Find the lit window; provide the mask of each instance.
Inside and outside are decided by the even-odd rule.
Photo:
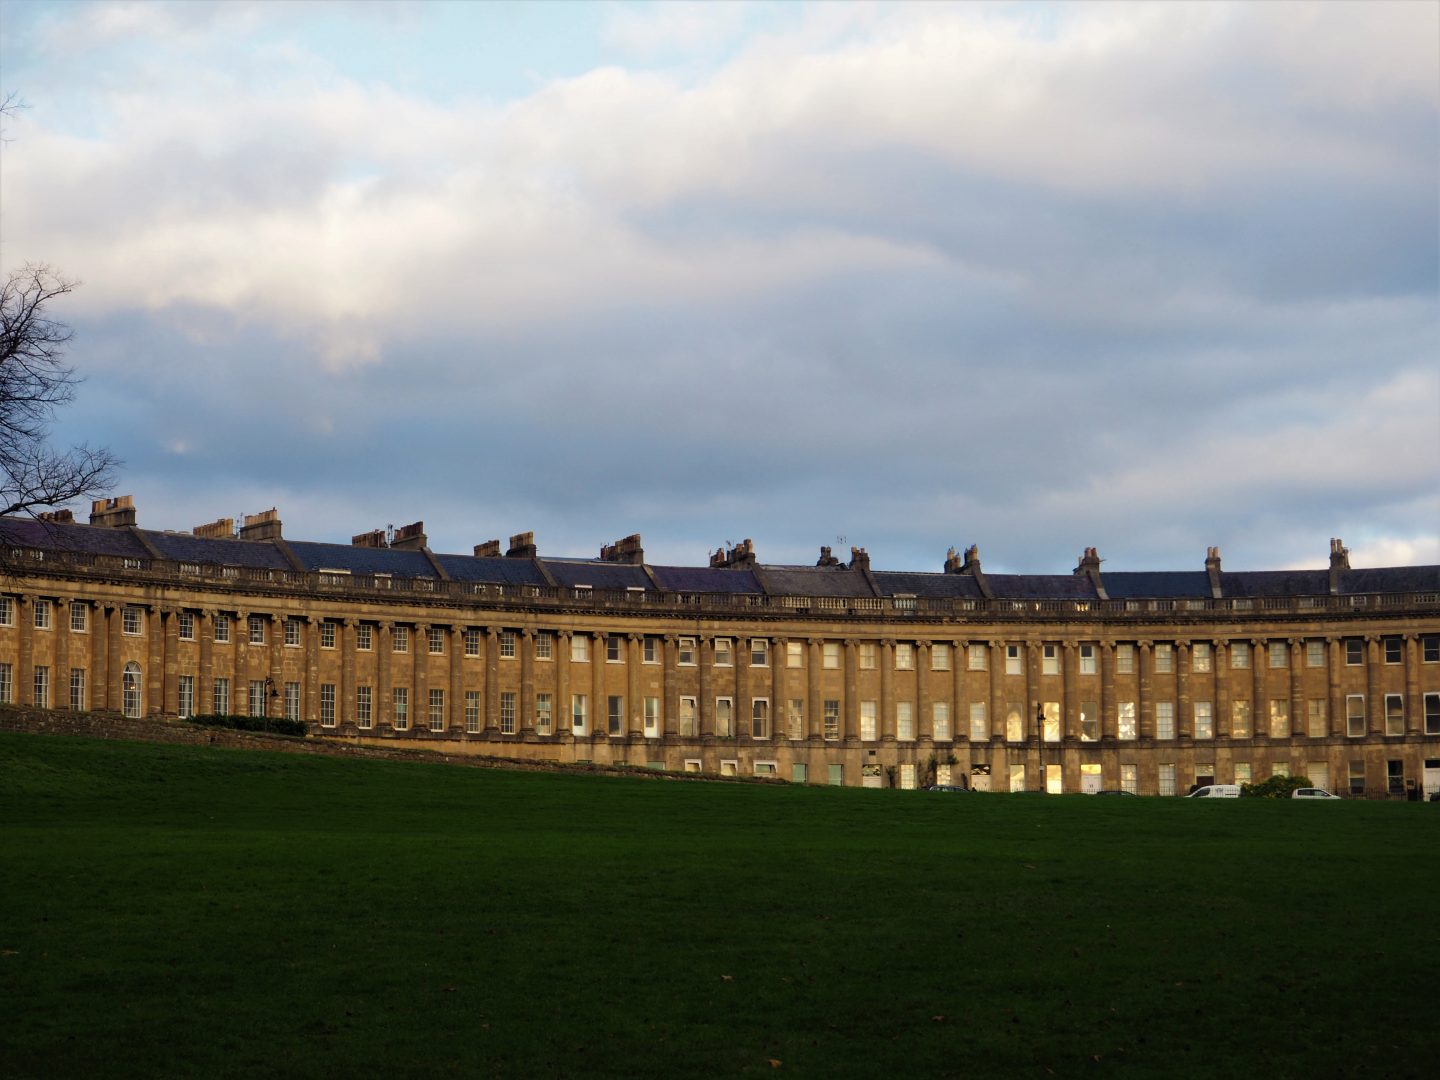
[[[1135,740],[1138,736],[1138,731],[1136,717],[1136,703],[1132,701],[1122,701],[1117,704],[1117,737],[1122,740]]]
[[[950,726],[949,709],[948,702],[932,702],[932,736],[935,741],[948,741],[952,738]]]
[[[790,739],[799,740],[805,738],[805,730],[804,699],[790,699],[788,705],[788,734]]]
[[[1160,763],[1158,767],[1158,793],[1162,796],[1174,796],[1176,792],[1176,766],[1172,763]]]
[[[1235,762],[1234,767],[1235,782],[1242,785],[1250,783],[1252,778],[1252,770],[1249,762]]]
[[[1156,702],[1156,739],[1175,739],[1175,704],[1171,702]]]
[[[969,708],[969,723],[970,727],[969,738],[971,742],[985,742],[989,737],[987,702],[979,702],[971,702]]]
[[[1131,794],[1138,794],[1138,765],[1133,763],[1122,763],[1120,768],[1121,782],[1121,789]]]
[[[1169,673],[1173,671],[1173,646],[1168,643],[1157,643],[1154,648],[1154,669],[1156,673]]]
[[[1194,729],[1194,739],[1214,739],[1213,707],[1211,702],[1194,702],[1193,707]]]
[[[1289,647],[1287,643],[1282,641],[1273,641],[1268,644],[1269,664],[1270,669],[1282,669],[1288,667],[1289,655]]]
[[[1100,736],[1100,717],[1097,703],[1092,701],[1082,701],[1080,707],[1080,736],[1082,741],[1089,742],[1099,741]]]
[[[896,738],[900,741],[913,741],[915,737],[913,710],[913,703],[906,701],[896,702]]]
[[[906,642],[898,642],[895,647],[895,670],[912,670],[914,666],[914,644]]]
[[[1289,710],[1289,701],[1285,699],[1272,699],[1269,703],[1269,714],[1270,718],[1269,735],[1273,738],[1287,738],[1291,734]]]
[[[730,737],[733,733],[733,700],[728,697],[717,697],[715,701],[715,734],[719,737]]]
[[[1251,702],[1243,700],[1232,701],[1231,736],[1235,738],[1248,738],[1251,734]]]
[[[793,669],[803,668],[804,664],[804,642],[790,641],[786,643],[786,667]]]
[[[1044,742],[1059,742],[1061,738],[1061,714],[1059,702],[1049,701],[1043,703],[1044,725]]]
[[[1212,669],[1212,659],[1211,644],[1202,642],[1194,643],[1192,655],[1192,672],[1199,673],[1209,673]]]
[[[967,669],[971,671],[983,671],[987,669],[987,660],[988,646],[982,643],[970,643],[967,648]]]
[[[1246,669],[1250,667],[1250,644],[1246,642],[1233,642],[1230,647],[1231,665],[1232,669]]]
[[[696,698],[682,696],[679,700],[679,714],[678,718],[679,734],[683,737],[694,737],[698,736],[697,713],[697,703]]]
[[[860,725],[860,737],[862,741],[874,741],[878,739],[877,711],[876,701],[871,700],[860,701],[859,711]]]

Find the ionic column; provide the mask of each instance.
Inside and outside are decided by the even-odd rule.
[[[605,689],[605,635],[596,631],[592,636],[591,651],[592,693],[592,706],[589,730],[591,736],[608,733],[608,712]]]
[[[897,721],[895,713],[894,672],[896,645],[895,639],[885,639],[880,642],[881,691],[880,708],[880,737],[883,742],[894,743],[897,739]]]
[[[1000,641],[991,641],[987,644],[978,647],[988,648],[987,664],[990,680],[990,697],[989,720],[993,740],[1003,741],[1006,739],[1006,707],[1007,703],[1004,688],[1005,643]]]
[[[1256,737],[1268,737],[1269,727],[1269,699],[1267,691],[1268,651],[1268,644],[1265,639],[1251,639],[1252,685],[1252,734]]]
[[[1179,738],[1191,738],[1193,734],[1193,707],[1190,691],[1190,676],[1191,656],[1190,641],[1182,640],[1175,643],[1174,653],[1177,685],[1176,726],[1176,733]]]
[[[194,711],[199,714],[213,713],[214,674],[214,624],[216,612],[214,608],[205,608],[198,613],[196,631],[199,638],[199,668],[196,691],[197,699],[194,704]],[[92,656],[97,652],[92,648]],[[103,672],[103,660],[100,665]]]
[[[823,640],[818,638],[809,638],[808,643],[808,664],[807,668],[808,686],[808,695],[807,708],[810,739],[823,739],[823,706],[821,686],[821,671]]]
[[[641,652],[643,635],[633,632],[627,634],[626,662],[627,666],[627,684],[626,707],[630,720],[629,733],[632,738],[639,739],[644,738],[643,704],[641,690]]]
[[[713,639],[710,635],[697,635],[696,642],[698,669],[698,696],[697,705],[699,738],[713,738],[715,734],[715,720],[712,683]]]
[[[1217,639],[1211,642],[1213,681],[1214,721],[1217,740],[1230,738],[1232,714],[1229,691],[1229,670],[1228,641]]]
[[[535,632],[533,628],[523,628],[519,634],[518,647],[520,651],[521,673],[521,682],[519,703],[520,715],[516,730],[522,734],[534,732],[534,705],[535,701],[534,654]]]
[[[484,640],[485,660],[484,710],[483,729],[487,737],[493,737],[499,733],[499,629],[493,625],[485,628]]]
[[[341,665],[341,682],[339,707],[341,714],[336,723],[352,722],[356,721],[357,715],[356,675],[357,653],[356,643],[358,620],[353,618],[342,619],[340,630]],[[375,703],[372,698],[371,707],[373,724]],[[307,625],[307,646],[311,629]]]
[[[1367,692],[1366,696],[1367,732],[1372,737],[1381,735],[1384,730],[1384,696],[1380,685],[1381,675],[1381,638],[1374,633],[1365,636],[1367,667],[1366,672]]]
[[[1038,711],[1036,706],[1043,703],[1043,692],[1041,686],[1042,650],[1040,643],[1028,640],[1025,644],[1026,659],[1025,666],[1026,692],[1026,702],[1023,717],[1027,734],[1043,742],[1043,723],[1037,715]],[[1038,729],[1035,733],[1028,731],[1032,724]]]
[[[1340,680],[1342,643],[1338,638],[1332,638],[1327,641],[1327,673],[1329,705],[1328,723],[1331,736],[1343,736],[1345,732],[1344,698]]]
[[[178,682],[179,657],[178,618],[175,609],[164,609],[158,613],[162,623],[162,670],[163,700],[161,711],[172,716],[178,715],[179,707]]]
[[[1101,675],[1098,707],[1100,711],[1102,740],[1114,740],[1118,738],[1118,712],[1115,685],[1115,663],[1116,649],[1114,641],[1105,641],[1098,644]]]
[[[55,681],[58,690],[53,696],[52,705],[57,708],[68,710],[70,706],[69,689],[70,646],[69,603],[56,604],[56,616],[53,623],[55,638],[54,657]]]
[[[663,640],[663,735],[668,739],[673,739],[678,736],[679,693],[678,666],[678,636],[673,633],[666,633]]]
[[[735,681],[735,706],[734,729],[737,736],[743,734],[748,738],[750,731],[752,689],[750,685],[750,677],[748,638],[737,636],[735,640],[733,657]]]
[[[771,657],[772,715],[772,726],[771,737],[776,741],[789,738],[787,684],[788,638],[770,638]]]
[[[1155,735],[1154,697],[1152,688],[1153,676],[1153,642],[1146,640],[1139,640],[1136,644],[1136,657],[1138,669],[1138,735],[1141,740],[1153,740]]]
[[[377,624],[375,637],[377,650],[376,665],[376,700],[373,704],[376,727],[385,726],[393,729],[393,688],[392,671],[393,649],[393,622],[382,621]]]
[[[1062,666],[1062,683],[1064,700],[1062,705],[1063,727],[1063,738],[1067,740],[1078,740],[1080,735],[1078,680],[1078,642],[1066,641],[1061,645],[1059,658]]]
[[[304,670],[301,690],[303,703],[301,719],[309,722],[319,720],[319,694],[320,672],[319,642],[322,619],[316,616],[310,615],[303,618],[304,650]],[[278,668],[278,650],[271,648],[277,667],[272,676],[278,689],[284,674]],[[342,701],[337,703],[337,710],[340,714],[335,717],[337,729],[342,720],[346,706],[342,691]],[[351,679],[353,692],[353,641],[351,641]],[[342,655],[342,688],[344,683],[344,670],[345,660]],[[353,637],[353,629],[347,633]]]
[[[927,739],[933,741],[933,717],[930,705],[929,668],[930,641],[916,641],[915,646],[915,678],[916,684],[915,707],[919,715],[915,719],[915,732],[917,739]]]
[[[414,627],[412,692],[414,699],[412,706],[412,727],[422,727],[428,731],[430,727],[429,698],[429,623],[417,622]]]
[[[108,604],[106,607],[107,637],[107,707],[116,711],[123,711],[123,668],[122,635],[123,614],[118,604]],[[33,672],[31,678],[33,686]]]
[[[570,735],[573,731],[573,718],[570,671],[571,667],[571,651],[573,632],[567,628],[556,632],[556,699],[552,719],[554,735]],[[671,683],[668,674],[673,661],[671,650],[673,646],[667,641],[667,686]]]
[[[1412,736],[1420,736],[1423,725],[1423,700],[1419,683],[1419,643],[1417,635],[1412,632],[1404,635],[1405,647],[1405,670],[1406,732]]]
[[[1308,718],[1306,712],[1303,688],[1304,659],[1303,652],[1304,648],[1303,639],[1292,637],[1289,641],[1290,707],[1290,736],[1308,734]]]

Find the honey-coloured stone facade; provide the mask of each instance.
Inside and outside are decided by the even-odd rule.
[[[449,752],[768,776],[800,782],[909,787],[938,782],[990,790],[1183,794],[1196,784],[1244,782],[1284,770],[1346,795],[1395,798],[1440,791],[1440,566],[1351,570],[1343,545],[1332,541],[1330,567],[1314,571],[1226,573],[1212,548],[1201,572],[1101,573],[1098,553],[1086,548],[1073,575],[986,575],[973,547],[934,574],[875,572],[861,549],[843,564],[826,549],[814,567],[765,566],[748,540],[699,567],[650,566],[636,535],[606,546],[600,559],[541,559],[531,534],[477,544],[474,556],[431,553],[422,524],[361,534],[349,545],[286,541],[276,511],[175,534],[139,529],[130,500],[100,502],[91,523],[0,519],[6,553],[0,596],[0,701],[165,716],[225,712],[304,719],[315,737],[373,744],[425,742]]]

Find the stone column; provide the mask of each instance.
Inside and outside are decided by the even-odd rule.
[[[357,664],[357,632],[358,620],[354,618],[342,619],[340,627],[341,679],[338,723],[357,722],[356,670]],[[372,696],[371,715],[373,725],[375,704]],[[306,626],[307,647],[311,628]]]
[[[110,604],[106,606],[107,624],[107,707],[116,711],[123,711],[123,668],[122,635],[123,613],[119,605]]]
[[[736,734],[748,737],[750,732],[752,689],[750,685],[750,674],[748,638],[736,636],[733,656],[735,684],[735,712],[734,721]]]
[[[1373,738],[1382,735],[1384,730],[1384,695],[1381,687],[1382,641],[1378,635],[1370,634],[1365,636],[1367,689],[1366,698],[1367,734]]]
[[[886,743],[894,743],[897,739],[896,699],[894,689],[894,674],[896,643],[894,639],[885,639],[880,642],[880,674],[881,690],[879,706],[879,733],[881,740]]]
[[[923,640],[915,642],[915,677],[916,683],[915,708],[918,715],[915,718],[915,733],[918,740],[933,741],[934,733],[929,684],[930,642]]]
[[[485,628],[484,641],[485,669],[483,730],[487,738],[494,738],[499,732],[499,629],[493,625]]]
[[[27,705],[34,702],[34,607],[33,598],[27,595],[16,595],[15,602],[18,636],[18,660],[14,690],[14,700],[17,705]]]
[[[990,641],[987,646],[979,646],[988,649],[987,663],[990,679],[990,694],[989,721],[992,738],[1002,742],[1007,738],[1006,723],[1006,709],[1007,703],[1004,688],[1005,643],[1001,641]]]
[[[573,632],[563,628],[556,633],[556,699],[553,712],[553,730],[556,735],[571,735],[573,731],[573,718],[570,670]],[[672,639],[667,636],[667,685],[672,681],[668,678],[672,659]]]
[[[678,723],[680,690],[678,676],[678,636],[673,633],[666,633],[663,640],[663,735],[668,739],[678,738]]]
[[[523,735],[533,733],[534,729],[535,695],[535,663],[534,656],[535,632],[533,628],[524,628],[519,632],[517,646],[520,652],[521,680],[519,703],[520,715],[517,719],[517,731]]]
[[[430,730],[429,689],[429,666],[430,662],[429,641],[430,624],[425,622],[417,622],[414,627],[412,692],[414,699],[412,704],[413,726]]]
[[[1153,642],[1149,640],[1139,640],[1136,644],[1136,659],[1138,671],[1138,694],[1137,711],[1138,735],[1141,740],[1153,740],[1155,736],[1155,725],[1153,683]]]
[[[1213,671],[1214,726],[1217,739],[1228,739],[1231,735],[1232,712],[1229,690],[1229,656],[1228,641],[1216,638],[1211,644]]]
[[[1405,726],[1407,734],[1413,737],[1419,737],[1423,730],[1423,699],[1419,683],[1419,642],[1417,634],[1411,632],[1404,635],[1405,677]]]
[[[1026,641],[1025,646],[1025,662],[1026,700],[1023,715],[1026,733],[1029,737],[1037,739],[1043,743],[1043,725],[1037,716],[1037,705],[1043,703],[1043,694],[1041,676],[1043,658],[1041,645],[1033,641]],[[1032,725],[1040,729],[1037,733],[1028,731]]]
[[[1337,638],[1330,638],[1327,643],[1327,674],[1329,705],[1329,729],[1332,737],[1344,737],[1346,728],[1344,695],[1341,685],[1340,676],[1342,660],[1341,656],[1342,642]]]
[[[1193,703],[1190,688],[1190,669],[1193,662],[1189,640],[1180,640],[1175,643],[1174,654],[1177,690],[1176,719],[1176,733],[1179,738],[1188,739],[1193,737]]]
[[[1062,732],[1064,740],[1078,740],[1080,735],[1078,679],[1078,642],[1064,641],[1058,653],[1062,668],[1063,703],[1062,708],[1063,725]]]
[[[698,672],[697,728],[700,738],[712,738],[716,735],[712,679],[713,649],[713,638],[709,635],[697,635],[696,641]]]
[[[394,719],[392,666],[393,656],[393,622],[382,621],[377,624],[375,642],[377,650],[375,699],[373,703],[374,721],[377,727],[393,728]]]
[[[1306,709],[1303,684],[1304,664],[1304,641],[1299,638],[1290,638],[1289,642],[1290,676],[1290,732],[1291,736],[1308,734],[1308,719]]]
[[[179,658],[178,613],[173,609],[165,609],[158,613],[162,620],[163,640],[163,669],[164,699],[162,711],[172,716],[179,715]]]
[[[605,670],[605,635],[595,631],[591,641],[592,705],[590,716],[590,735],[608,734],[608,713],[606,697]]]
[[[823,739],[823,705],[821,685],[821,672],[823,645],[823,639],[812,638],[808,640],[808,695],[807,708],[809,728],[809,739]]]
[[[1251,639],[1252,687],[1252,736],[1257,737],[1268,737],[1269,727],[1269,699],[1267,691],[1268,651],[1267,642],[1263,639]]]
[[[789,739],[789,721],[787,687],[788,639],[781,637],[770,639],[772,677],[771,681],[772,693],[772,705],[771,709],[772,723],[771,737],[776,741]]]
[[[1100,679],[1099,702],[1102,741],[1115,741],[1118,737],[1118,705],[1115,687],[1116,646],[1114,641],[1103,641],[1098,646],[1101,675]]]
[[[626,709],[630,720],[629,729],[630,737],[637,740],[644,738],[644,717],[641,684],[641,651],[643,644],[643,635],[636,632],[626,634],[627,646],[626,650],[627,682]]]
[[[319,642],[323,620],[317,616],[307,615],[302,620],[304,663],[301,690],[301,719],[307,722],[318,722],[320,713],[319,704],[320,665]],[[344,695],[346,655],[342,653],[342,682],[341,699],[336,702],[336,728],[343,720],[347,706],[353,717],[353,652],[354,620],[348,620],[342,628],[344,636],[340,644],[349,657],[350,681],[349,699]],[[277,668],[271,676],[283,694],[283,672]],[[272,650],[277,662],[279,650]]]
[[[56,605],[56,617],[54,623],[55,644],[54,657],[56,692],[53,696],[52,705],[59,709],[70,710],[70,625],[69,602]]]
[[[213,712],[214,698],[214,624],[216,612],[212,607],[200,610],[196,619],[200,661],[196,689],[196,699],[193,710],[198,714],[208,714]]]

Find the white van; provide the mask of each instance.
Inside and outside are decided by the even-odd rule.
[[[1241,793],[1239,784],[1213,784],[1200,787],[1191,793],[1188,797],[1195,798],[1213,797],[1218,798],[1239,798]]]

